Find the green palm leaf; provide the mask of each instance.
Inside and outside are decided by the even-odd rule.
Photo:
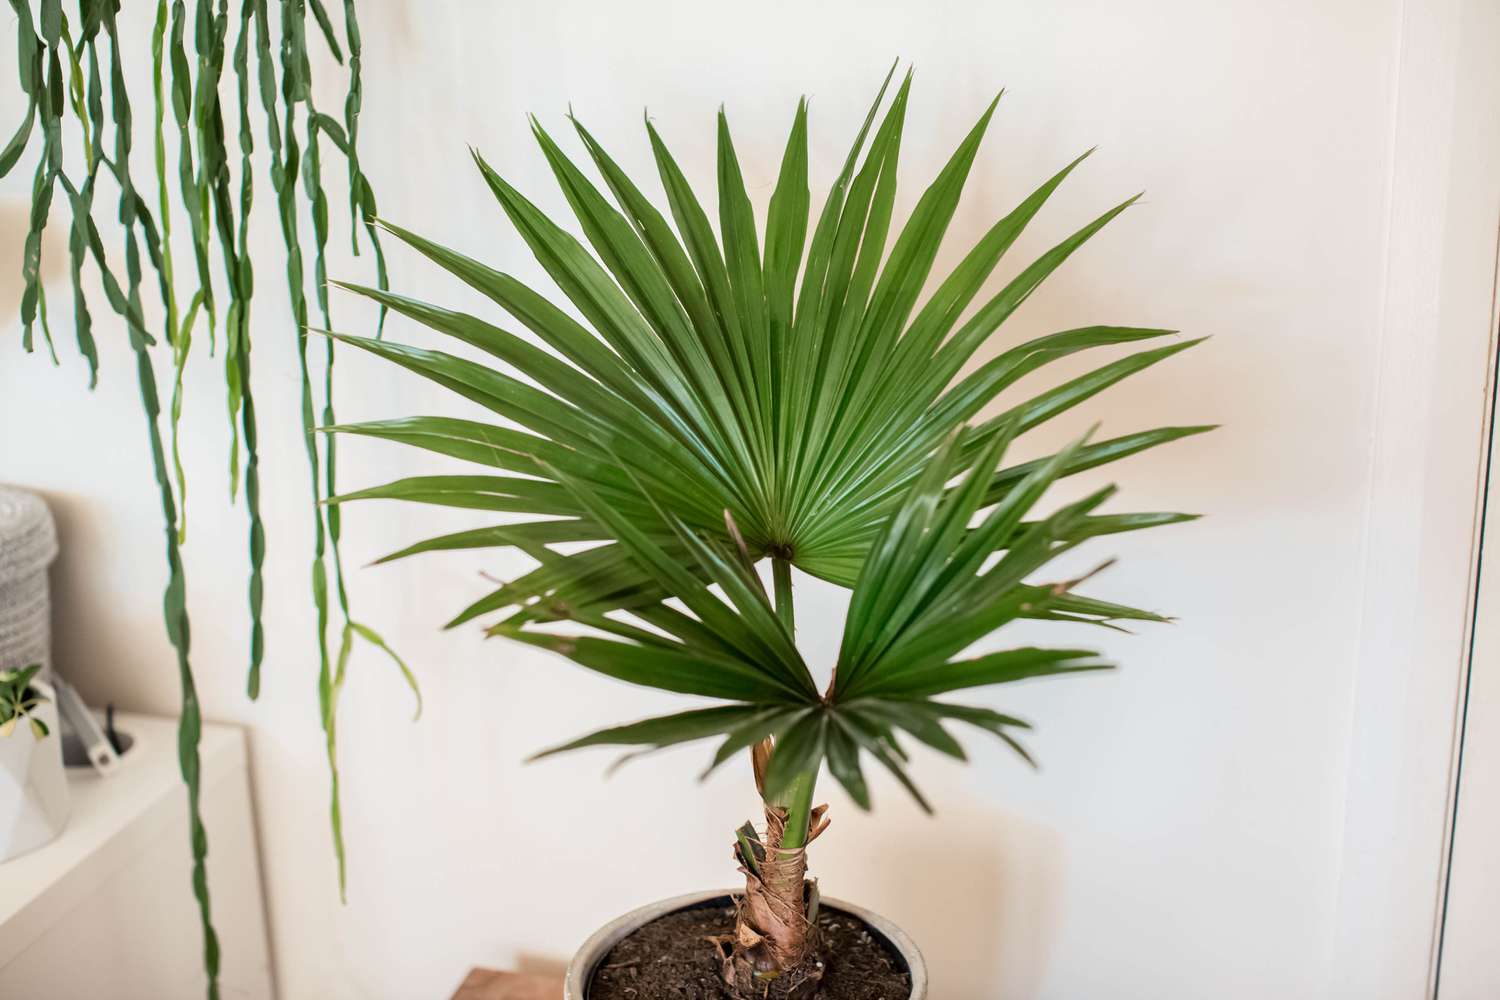
[[[912,79],[908,73],[886,102],[888,75],[814,221],[808,184],[808,105],[798,102],[761,232],[726,115],[716,117],[716,220],[650,120],[645,127],[665,205],[661,208],[578,120],[569,118],[598,182],[534,119],[531,131],[571,211],[578,235],[549,217],[475,153],[475,162],[504,214],[566,301],[566,309],[516,278],[389,222],[386,231],[493,302],[510,318],[474,316],[375,287],[341,286],[494,360],[482,362],[380,339],[332,335],[478,404],[474,419],[417,416],[324,428],[418,447],[481,467],[483,473],[411,477],[330,500],[393,499],[500,512],[503,522],[413,542],[379,561],[453,549],[517,548],[537,564],[464,608],[450,624],[496,615],[489,631],[550,650],[615,679],[722,702],[592,733],[539,755],[597,746],[655,749],[708,738],[719,741],[711,767],[772,736],[777,745],[763,776],[766,800],[778,803],[823,762],[860,806],[871,800],[862,766],[873,758],[927,806],[908,775],[902,736],[962,759],[954,724],[988,731],[1031,760],[1015,736],[1027,723],[987,708],[933,700],[950,692],[1106,667],[1093,652],[1075,649],[978,649],[995,631],[1020,618],[1101,624],[1167,620],[1152,612],[1074,594],[1075,583],[1034,581],[1052,559],[1093,538],[1190,520],[1179,512],[1102,512],[1112,487],[1045,511],[1043,498],[1060,479],[1211,429],[1192,425],[1136,431],[1006,465],[1017,437],[1195,344],[1162,329],[1094,324],[1011,344],[965,373],[980,350],[1047,277],[1137,199],[1127,199],[1054,245],[986,300],[979,294],[999,263],[1087,154],[1068,162],[987,231],[947,276],[932,272],[1001,98],[988,105],[902,222],[894,218],[897,170]],[[795,643],[786,597],[789,565],[853,590],[832,686],[820,693]],[[1062,383],[1011,396],[1020,380],[1080,351],[1128,351]],[[774,603],[754,569],[767,556],[777,564]]]
[[[392,556],[487,544],[548,551],[546,573],[492,593],[454,620],[552,602],[569,589],[602,606],[637,607],[659,599],[663,585],[617,554],[607,593],[598,584],[602,557],[596,549],[562,555],[550,546],[581,537],[614,541],[542,465],[570,475],[661,543],[676,535],[661,510],[728,547],[722,512],[730,511],[752,560],[777,555],[816,576],[850,587],[900,498],[948,438],[1029,373],[1077,352],[1168,337],[1172,331],[1094,325],[1013,345],[960,380],[959,371],[1036,287],[1134,199],[1116,206],[1045,253],[960,324],[992,270],[1087,152],[1061,169],[986,233],[920,309],[917,305],[997,104],[988,106],[899,228],[892,225],[896,171],[910,86],[908,74],[881,115],[883,86],[808,237],[807,104],[797,105],[761,242],[726,117],[718,119],[718,232],[654,125],[646,123],[668,210],[664,215],[579,121],[571,121],[604,184],[597,187],[538,122],[532,130],[584,237],[573,237],[475,155],[476,162],[503,211],[584,323],[514,278],[387,222],[386,230],[499,305],[547,349],[486,320],[376,288],[342,286],[426,327],[480,349],[516,375],[437,351],[336,334],[337,338],[431,379],[501,418],[506,424],[428,417],[327,428],[407,444],[539,481],[455,477],[440,483],[407,480],[333,499],[396,498],[575,521],[583,535],[520,541],[500,531],[418,541]],[[963,458],[972,459],[1013,416],[1022,433],[1193,344],[1189,341],[1139,351],[1012,404],[963,441]],[[1062,474],[1082,471],[1209,428],[1180,426],[1130,434],[1076,451]],[[1034,461],[996,471],[984,499],[990,502],[1037,465]],[[1175,514],[1090,522],[1096,532],[1169,524]],[[1110,617],[1076,605],[1047,611],[1103,622]]]
[[[1015,618],[1066,606],[1072,581],[1041,585],[1026,581],[1052,559],[1099,533],[1092,512],[1111,491],[1103,490],[1042,517],[1025,519],[1085,445],[1080,440],[1013,486],[997,504],[984,500],[995,470],[1016,428],[1015,420],[973,462],[963,462],[965,434],[949,439],[898,505],[873,543],[851,600],[833,684],[819,694],[784,622],[777,616],[756,576],[671,515],[683,548],[718,589],[702,585],[640,530],[574,479],[562,477],[660,592],[680,596],[687,613],[659,603],[635,609],[652,631],[596,610],[564,613],[550,625],[532,621],[502,625],[497,632],[557,652],[590,669],[631,683],[725,700],[727,704],[606,728],[537,755],[601,746],[660,748],[710,738],[722,740],[711,768],[770,735],[779,737],[764,782],[768,801],[782,795],[795,777],[826,763],[857,804],[870,802],[860,758],[868,753],[922,800],[907,774],[900,734],[961,760],[965,751],[943,722],[961,722],[997,736],[1030,761],[1013,732],[1030,728],[1024,721],[986,708],[935,701],[936,696],[959,690],[1107,668],[1091,650],[1026,647],[963,655]],[[1110,617],[1131,611],[1087,604],[1084,612]],[[993,561],[997,535],[1021,535]]]

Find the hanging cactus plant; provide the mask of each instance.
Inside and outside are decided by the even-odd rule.
[[[310,511],[315,531],[310,581],[317,614],[318,688],[331,777],[331,821],[341,895],[345,876],[335,752],[335,712],[344,670],[356,637],[393,657],[410,682],[413,676],[373,629],[353,618],[339,552],[339,511],[320,502],[336,492],[335,447],[314,434],[315,425],[335,423],[333,389],[334,342],[324,338],[321,358],[310,348],[306,272],[310,255],[314,295],[324,326],[330,325],[325,263],[331,213],[323,185],[323,154],[330,146],[347,168],[349,231],[354,253],[367,241],[379,287],[387,284],[383,252],[374,226],[375,194],[358,161],[358,135],[362,98],[360,32],[353,0],[344,2],[342,38],[322,0],[280,0],[243,0],[233,13],[227,0],[158,1],[151,41],[154,114],[150,117],[153,183],[138,188],[130,156],[140,140],[120,38],[119,1],[10,0],[17,22],[18,76],[28,109],[0,156],[0,177],[9,173],[29,149],[36,154],[29,227],[23,249],[22,341],[31,352],[38,331],[55,363],[58,355],[41,276],[42,238],[57,200],[67,229],[75,339],[94,386],[100,360],[84,276],[94,269],[109,309],[121,318],[133,356],[163,522],[167,575],[164,603],[166,632],[176,654],[181,691],[179,762],[189,799],[194,890],[201,914],[208,996],[218,996],[219,948],[212,924],[206,867],[207,837],[199,811],[201,713],[191,655],[182,546],[188,541],[187,480],[180,457],[185,368],[206,326],[210,351],[222,357],[231,440],[227,463],[232,496],[242,497],[248,523],[250,643],[246,684],[250,698],[258,697],[265,646],[262,618],[265,532],[260,513],[260,463],[252,370],[251,308],[255,276],[247,245],[257,183],[268,178],[280,221],[292,315],[288,324],[261,328],[296,337],[301,373],[300,410],[311,483]],[[313,102],[308,10],[325,47],[348,75],[342,119],[320,111]],[[178,269],[173,238],[174,215],[186,219],[192,260]],[[123,243],[107,248],[95,213],[114,213]],[[264,150],[255,149],[253,100],[264,114]],[[165,415],[159,370],[171,380]],[[330,625],[339,627],[339,651],[331,654]]]

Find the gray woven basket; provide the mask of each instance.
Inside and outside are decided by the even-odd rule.
[[[42,677],[50,674],[50,609],[47,571],[58,552],[55,524],[45,502],[37,495],[12,487],[0,486],[0,670],[39,663],[43,665]]]

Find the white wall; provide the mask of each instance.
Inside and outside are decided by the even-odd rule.
[[[1130,507],[1206,512],[1199,524],[1100,543],[1090,554],[1123,557],[1095,591],[1178,614],[1182,623],[1127,637],[1084,636],[1126,664],[1115,676],[998,690],[984,700],[1035,720],[1040,776],[976,739],[969,768],[922,753],[918,771],[941,813],[931,822],[883,782],[871,817],[830,788],[835,822],[813,853],[826,892],[886,911],[921,942],[943,1000],[1007,997],[1317,997],[1331,988],[1359,637],[1400,24],[1398,0],[1228,3],[1075,1],[1041,4],[367,4],[364,160],[387,216],[524,276],[539,276],[468,161],[469,143],[546,208],[564,211],[522,117],[532,110],[560,129],[568,102],[630,170],[649,169],[639,115],[647,107],[702,191],[712,182],[712,111],[726,104],[754,199],[764,208],[796,97],[811,94],[815,197],[832,173],[881,74],[897,54],[918,68],[902,178],[907,208],[996,88],[1009,88],[950,237],[949,264],[1002,212],[1081,149],[1102,146],[1013,252],[1009,271],[1113,202],[1143,187],[1149,194],[1038,292],[996,342],[1090,322],[1171,326],[1215,340],[1115,390],[1035,443],[1040,448],[1100,418],[1115,433],[1170,423],[1223,422],[1224,430],[1114,467]],[[400,680],[374,652],[356,658],[341,719],[351,903],[338,906],[327,834],[307,580],[306,476],[297,431],[296,371],[272,216],[259,216],[255,363],[267,485],[269,657],[261,702],[244,701],[244,524],[226,505],[219,367],[203,353],[193,363],[185,445],[191,468],[187,562],[197,664],[208,714],[249,724],[279,982],[286,998],[444,996],[470,965],[561,958],[598,923],[642,901],[732,880],[728,832],[755,811],[744,766],[696,786],[703,748],[674,752],[600,780],[607,757],[581,755],[526,768],[523,756],[564,736],[671,707],[668,696],[614,684],[541,654],[437,626],[484,588],[477,572],[514,570],[490,557],[440,556],[352,574],[357,607],[419,670],[428,714],[414,726]],[[91,396],[69,351],[60,370],[19,352],[12,319],[0,372],[1,479],[42,488],[60,516],[65,553],[56,573],[57,663],[95,699],[170,713],[177,685],[158,619],[161,555],[155,502],[123,336],[105,336],[102,383]],[[421,381],[346,352],[339,361],[341,417],[356,419],[455,409]],[[473,517],[371,505],[348,510],[345,553],[350,566]],[[349,442],[341,453],[341,482],[361,486],[452,465],[382,444]],[[474,306],[474,299],[409,253],[394,252],[394,284],[427,299]],[[840,596],[809,585],[801,616],[808,648],[827,659],[835,647]],[[13,218],[27,187],[14,177],[3,188]],[[390,336],[431,344],[432,337],[394,321]],[[334,274],[365,274],[339,249]],[[367,315],[343,300],[346,328]]]

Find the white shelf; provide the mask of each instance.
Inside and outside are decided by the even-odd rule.
[[[115,726],[136,740],[113,774],[100,776],[90,768],[69,768],[70,816],[63,834],[50,844],[0,865],[0,982],[38,975],[62,953],[93,940],[118,941],[138,967],[142,949],[153,954],[145,967],[128,970],[145,978],[112,996],[146,996],[150,989],[176,990],[178,976],[191,976],[199,946],[190,882],[186,797],[176,757],[176,720],[120,713]],[[266,983],[255,995],[270,995],[269,970],[243,731],[235,726],[205,724],[200,742],[202,803],[213,849],[210,869],[216,901],[234,904],[236,936],[252,938],[236,944],[250,958],[249,981]],[[71,991],[98,978],[112,976],[110,949],[105,948],[96,969],[75,968],[46,974],[47,990],[23,995],[67,997],[88,995]],[[221,879],[220,866],[229,866],[235,875]],[[104,980],[123,987],[123,979]]]

